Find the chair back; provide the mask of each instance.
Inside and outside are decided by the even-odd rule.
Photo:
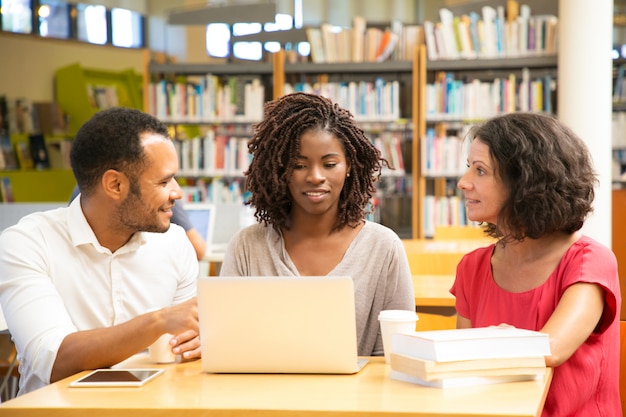
[[[622,320],[620,323],[620,375],[619,382],[621,399],[622,409],[623,416],[626,417],[626,321]]]

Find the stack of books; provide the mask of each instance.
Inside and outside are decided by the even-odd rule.
[[[548,335],[540,332],[510,327],[492,327],[427,331],[392,335],[392,349],[390,357],[391,375],[392,379],[440,388],[527,380],[531,380],[543,375],[546,371],[545,356],[550,356],[550,349]]]

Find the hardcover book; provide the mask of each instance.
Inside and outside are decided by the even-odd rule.
[[[546,368],[544,356],[531,356],[508,358],[497,358],[442,362],[431,361],[391,352],[390,363],[391,369],[427,381],[442,379],[468,377],[495,377],[513,375],[544,375]]]
[[[392,335],[392,352],[410,356],[439,362],[482,359],[527,356],[545,356],[550,355],[549,339],[547,334],[536,331],[511,327],[503,327],[489,326],[491,327],[426,331]]]
[[[439,379],[427,381],[414,376],[391,370],[390,375],[390,379],[437,388],[446,388],[461,387],[502,383],[535,380],[540,376],[537,375],[512,375],[485,377],[471,377],[449,378]]]

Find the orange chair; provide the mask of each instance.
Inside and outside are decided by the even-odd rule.
[[[626,321],[620,321],[620,391],[623,414],[624,417],[626,417]]]
[[[6,401],[16,396],[18,388],[19,376],[18,368],[17,353],[9,332],[4,330],[0,332],[0,402]]]

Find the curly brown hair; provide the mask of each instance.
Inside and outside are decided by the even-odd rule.
[[[476,139],[486,144],[494,162],[496,175],[501,179],[510,193],[500,210],[499,221],[504,227],[499,228],[491,223],[486,226],[486,233],[493,237],[503,237],[503,241],[522,240],[526,237],[535,239],[554,232],[573,233],[581,228],[586,218],[593,211],[594,188],[598,181],[593,166],[592,159],[587,147],[580,137],[555,117],[537,113],[518,112],[496,117],[470,131],[470,140]],[[506,236],[502,236],[500,228],[506,231]]]
[[[364,219],[367,205],[375,191],[375,182],[379,179],[383,166],[390,167],[386,159],[382,158],[381,153],[366,136],[363,130],[358,127],[351,113],[325,97],[303,93],[292,93],[266,103],[264,107],[264,120],[254,126],[254,133],[248,144],[249,153],[254,156],[246,173],[246,186],[252,195],[246,203],[255,207],[255,218],[266,225],[270,224],[275,228],[289,228],[289,220],[292,204],[292,197],[289,191],[288,184],[300,151],[300,138],[306,131],[321,131],[328,132],[334,136],[342,143],[346,158],[351,167],[340,196],[338,217],[336,229],[340,229],[347,225],[355,227]]]

